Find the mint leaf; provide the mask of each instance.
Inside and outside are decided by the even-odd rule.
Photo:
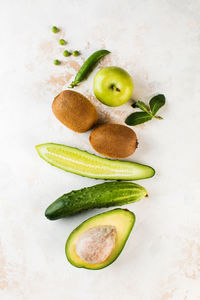
[[[142,112],[136,112],[129,115],[125,121],[126,124],[132,126],[136,125],[141,124],[150,120],[153,118],[155,118],[160,120],[164,119],[162,117],[158,116],[156,116],[157,111],[165,104],[165,96],[161,94],[158,94],[151,99],[149,103],[150,109],[149,108],[143,101],[137,101],[132,104],[133,109],[134,108],[138,108],[142,110]],[[151,108],[151,112],[150,110]]]
[[[157,94],[159,95],[154,96],[150,101],[149,103],[152,114],[155,115],[160,108],[165,104],[165,96],[161,94]]]
[[[137,112],[130,114],[125,121],[125,122],[127,125],[134,126],[148,121],[152,119],[152,116],[145,112]]]
[[[139,108],[145,112],[149,113],[149,110],[147,105],[142,101],[138,101],[134,104],[136,105],[134,106]]]

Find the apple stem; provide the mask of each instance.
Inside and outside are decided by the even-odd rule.
[[[111,85],[111,89],[116,91],[119,92],[121,90],[118,88],[113,84]]]

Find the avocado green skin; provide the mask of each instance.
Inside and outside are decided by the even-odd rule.
[[[127,209],[126,209],[117,208],[112,210],[99,214],[88,219],[82,223],[76,228],[72,231],[68,238],[66,242],[65,249],[65,253],[68,260],[72,265],[78,268],[83,268],[91,270],[98,270],[103,269],[108,266],[110,265],[118,258],[122,251],[125,246],[125,245],[134,226],[136,218],[135,214]],[[94,220],[95,220],[96,217],[98,217],[110,214],[117,212],[119,213],[119,219],[120,217],[120,213],[121,211],[125,211],[131,215],[132,219],[132,224],[126,234],[126,237],[123,244],[121,244],[121,246],[117,254],[112,261],[111,260],[108,264],[104,264],[104,266],[100,267],[87,267],[87,265],[81,266],[73,261],[71,259],[69,255],[68,254],[68,249],[70,246],[71,238],[78,233],[79,229],[85,224],[89,221]]]
[[[155,171],[152,167],[145,165],[133,162],[127,161],[113,160],[105,158],[80,150],[76,148],[59,144],[51,143],[46,143],[44,144],[40,144],[35,147],[40,157],[52,165],[65,171],[69,172],[86,177],[98,179],[121,180],[136,180],[154,177]],[[56,159],[60,157],[64,160],[64,163],[61,163]],[[73,164],[69,164],[73,158]],[[50,154],[52,158],[47,157]]]
[[[55,201],[47,208],[45,212],[45,216],[50,220],[54,220],[62,218],[67,216],[76,214],[84,210],[95,208],[99,208],[115,206],[119,206],[138,201],[147,195],[146,189],[139,185],[129,182],[108,182],[100,184],[78,190],[72,191],[60,197]]]

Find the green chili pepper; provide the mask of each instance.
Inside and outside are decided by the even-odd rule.
[[[106,50],[100,50],[95,52],[94,52],[84,63],[81,67],[76,75],[75,79],[72,82],[70,86],[72,88],[76,86],[82,81],[87,78],[87,77],[91,72],[99,60],[106,55],[110,53],[110,51]]]

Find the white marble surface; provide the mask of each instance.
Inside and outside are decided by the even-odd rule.
[[[46,299],[51,300],[78,299],[97,300],[200,300],[200,161],[199,157],[200,101],[199,73],[200,69],[200,0],[174,0],[122,0],[84,0],[56,0],[52,1],[26,0],[0,0],[0,52],[1,56],[0,79],[0,109],[1,113],[0,122],[1,139],[0,158],[0,300]],[[94,153],[88,141],[89,133],[77,134],[69,130],[56,120],[51,111],[51,103],[56,94],[67,87],[70,78],[85,58],[94,51],[101,48],[109,49],[112,53],[100,65],[118,65],[128,70],[133,77],[135,88],[133,95],[136,99],[148,99],[152,94],[161,92],[166,95],[167,103],[160,113],[164,118],[164,122],[156,120],[135,128],[140,143],[137,152],[129,159],[153,165],[157,172],[154,178],[137,182],[147,187],[150,197],[127,207],[136,213],[136,225],[124,250],[117,261],[107,268],[99,271],[93,271],[73,268],[65,258],[64,248],[65,242],[70,232],[85,219],[96,214],[99,210],[93,210],[71,218],[54,222],[47,221],[44,216],[44,209],[57,197],[71,190],[95,184],[95,180],[80,177],[52,167],[39,158],[34,148],[37,143],[54,142],[76,146]],[[97,106],[102,119],[122,123],[126,115],[131,111],[128,105],[115,109],[106,109],[92,97],[92,79],[98,68],[96,68],[88,81],[84,82],[77,90],[88,96]],[[80,50],[83,54],[78,58],[64,58],[65,63],[57,67],[51,62],[56,58],[62,59],[63,48],[57,42],[60,35],[68,41],[67,48]],[[59,35],[54,35],[51,31],[51,25],[56,25],[62,29]]]

